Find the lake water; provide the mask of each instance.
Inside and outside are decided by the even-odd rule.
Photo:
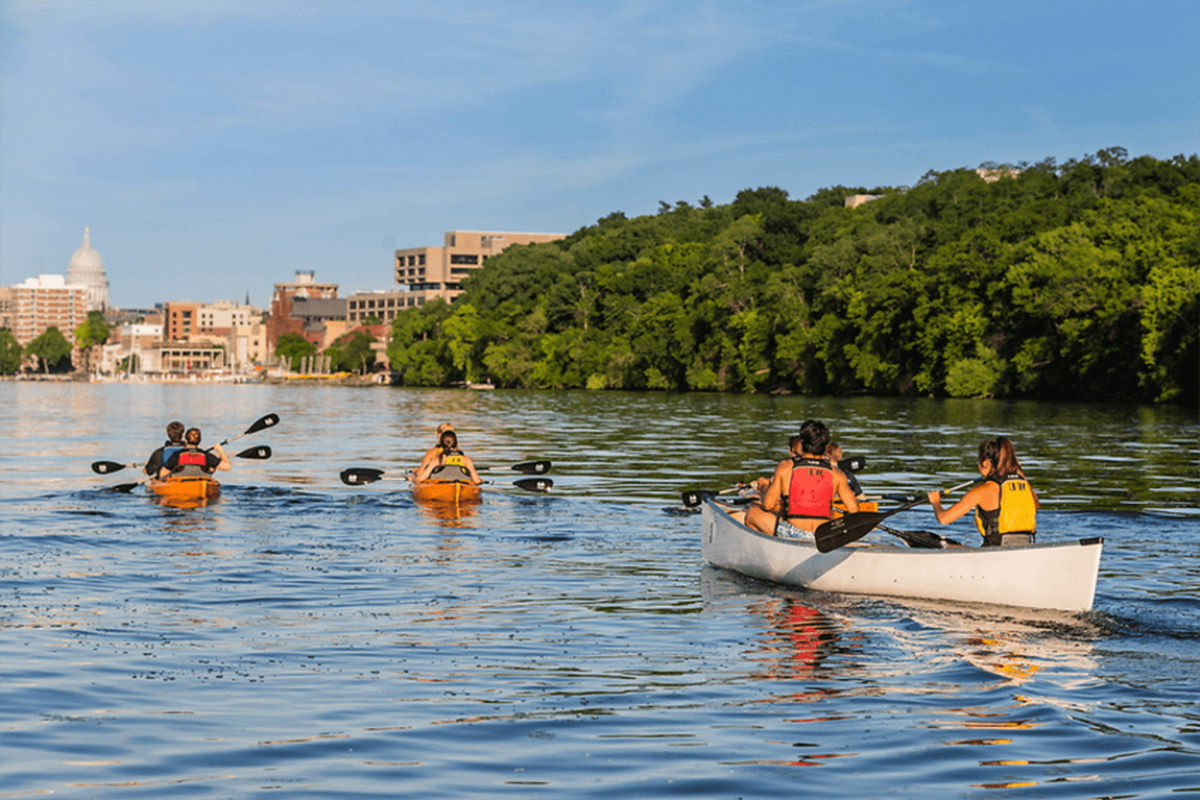
[[[1134,406],[702,395],[434,391],[293,386],[75,385],[0,382],[0,798],[495,798],[967,797],[1160,798],[1200,792],[1200,428],[1195,410]],[[847,452],[867,457],[860,479],[871,494],[951,486],[973,477],[975,447],[986,435],[1009,434],[1043,500],[1038,540],[1099,535],[1106,538],[1094,612],[1072,615],[805,592],[743,579],[700,562],[699,516],[679,507],[684,488],[721,488],[768,471],[808,416],[827,420]],[[207,443],[234,436],[268,411],[281,415],[279,427],[239,439],[229,450],[268,443],[270,461],[237,460],[218,502],[180,510],[103,488],[138,478],[133,468],[101,478],[88,469],[92,460],[144,461],[173,417],[204,428]],[[551,458],[555,488],[548,496],[493,484],[482,504],[457,517],[414,504],[400,475],[420,457],[444,419],[456,422],[463,446],[499,485],[519,476],[503,468],[524,458]],[[378,484],[347,488],[337,476],[348,465],[389,469]],[[926,506],[894,517],[898,528],[935,525]],[[965,519],[944,532],[975,542]]]

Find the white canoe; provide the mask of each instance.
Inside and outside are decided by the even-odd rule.
[[[1103,541],[1099,538],[1011,547],[920,549],[858,542],[823,554],[810,542],[774,537],[755,532],[729,515],[727,508],[711,498],[705,498],[702,510],[702,556],[708,563],[757,578],[820,591],[981,603],[1080,612],[1090,610],[1093,602]]]

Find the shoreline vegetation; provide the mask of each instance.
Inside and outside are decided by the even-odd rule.
[[[1121,147],[1076,160],[929,172],[914,187],[832,187],[801,201],[774,187],[742,191],[729,205],[661,202],[658,214],[629,219],[619,211],[556,242],[510,247],[463,280],[463,292],[451,305],[438,300],[397,315],[387,353],[400,386],[442,386],[491,380],[497,388],[565,388],[1110,401],[1198,405],[1200,390],[1200,158],[1129,157]],[[871,198],[853,208],[845,200],[861,194]]]
[[[1130,157],[1118,146],[1060,165],[1053,160],[927,173],[914,187],[831,187],[800,201],[776,186],[742,191],[731,204],[662,202],[657,214],[628,218],[618,211],[555,242],[510,247],[465,277],[453,304],[438,300],[401,312],[391,326],[389,372],[236,376],[174,375],[152,380],[164,383],[244,382],[485,388],[563,389],[981,398],[1200,405],[1200,157]],[[357,330],[325,351],[337,368],[366,369],[374,336]],[[41,342],[35,353],[47,363],[70,353],[66,342]],[[70,375],[26,375],[14,379],[95,381],[85,369]],[[276,350],[296,366],[305,360],[286,354],[282,339]],[[5,361],[20,364],[20,354],[6,352]]]

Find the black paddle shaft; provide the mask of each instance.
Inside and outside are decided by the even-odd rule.
[[[826,553],[862,538],[883,520],[893,515],[915,507],[927,501],[928,497],[923,497],[884,512],[858,512],[838,517],[818,526],[814,534],[818,551]],[[979,483],[981,479],[976,479],[945,490],[951,492]]]

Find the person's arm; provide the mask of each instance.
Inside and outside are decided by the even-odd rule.
[[[463,465],[467,472],[473,484],[479,485],[483,483],[483,480],[469,456],[462,455]]]
[[[948,508],[943,508],[941,504],[941,495],[940,491],[929,492],[927,496],[932,505],[936,517],[939,523],[945,525],[952,523],[973,509],[988,497],[990,492],[999,491],[995,483],[985,483],[971,489],[957,502]]]
[[[781,510],[778,508],[783,492],[783,488],[790,480],[791,460],[784,460],[778,464],[765,492],[760,493],[759,504],[766,512],[777,513]]]
[[[148,459],[143,469],[144,473],[151,476],[157,475],[162,467],[162,455],[164,448],[160,447],[154,451]]]
[[[214,470],[230,470],[232,467],[231,463],[223,449],[222,445],[218,443],[214,445],[212,449],[213,453],[219,457],[219,463],[215,464]]]
[[[178,452],[171,455],[158,471],[157,476],[158,480],[164,480],[170,476],[174,468],[177,464],[177,460]]]
[[[834,468],[834,487],[837,494],[846,509],[846,513],[856,513],[859,509],[857,496],[850,484],[845,473],[839,469]]]

